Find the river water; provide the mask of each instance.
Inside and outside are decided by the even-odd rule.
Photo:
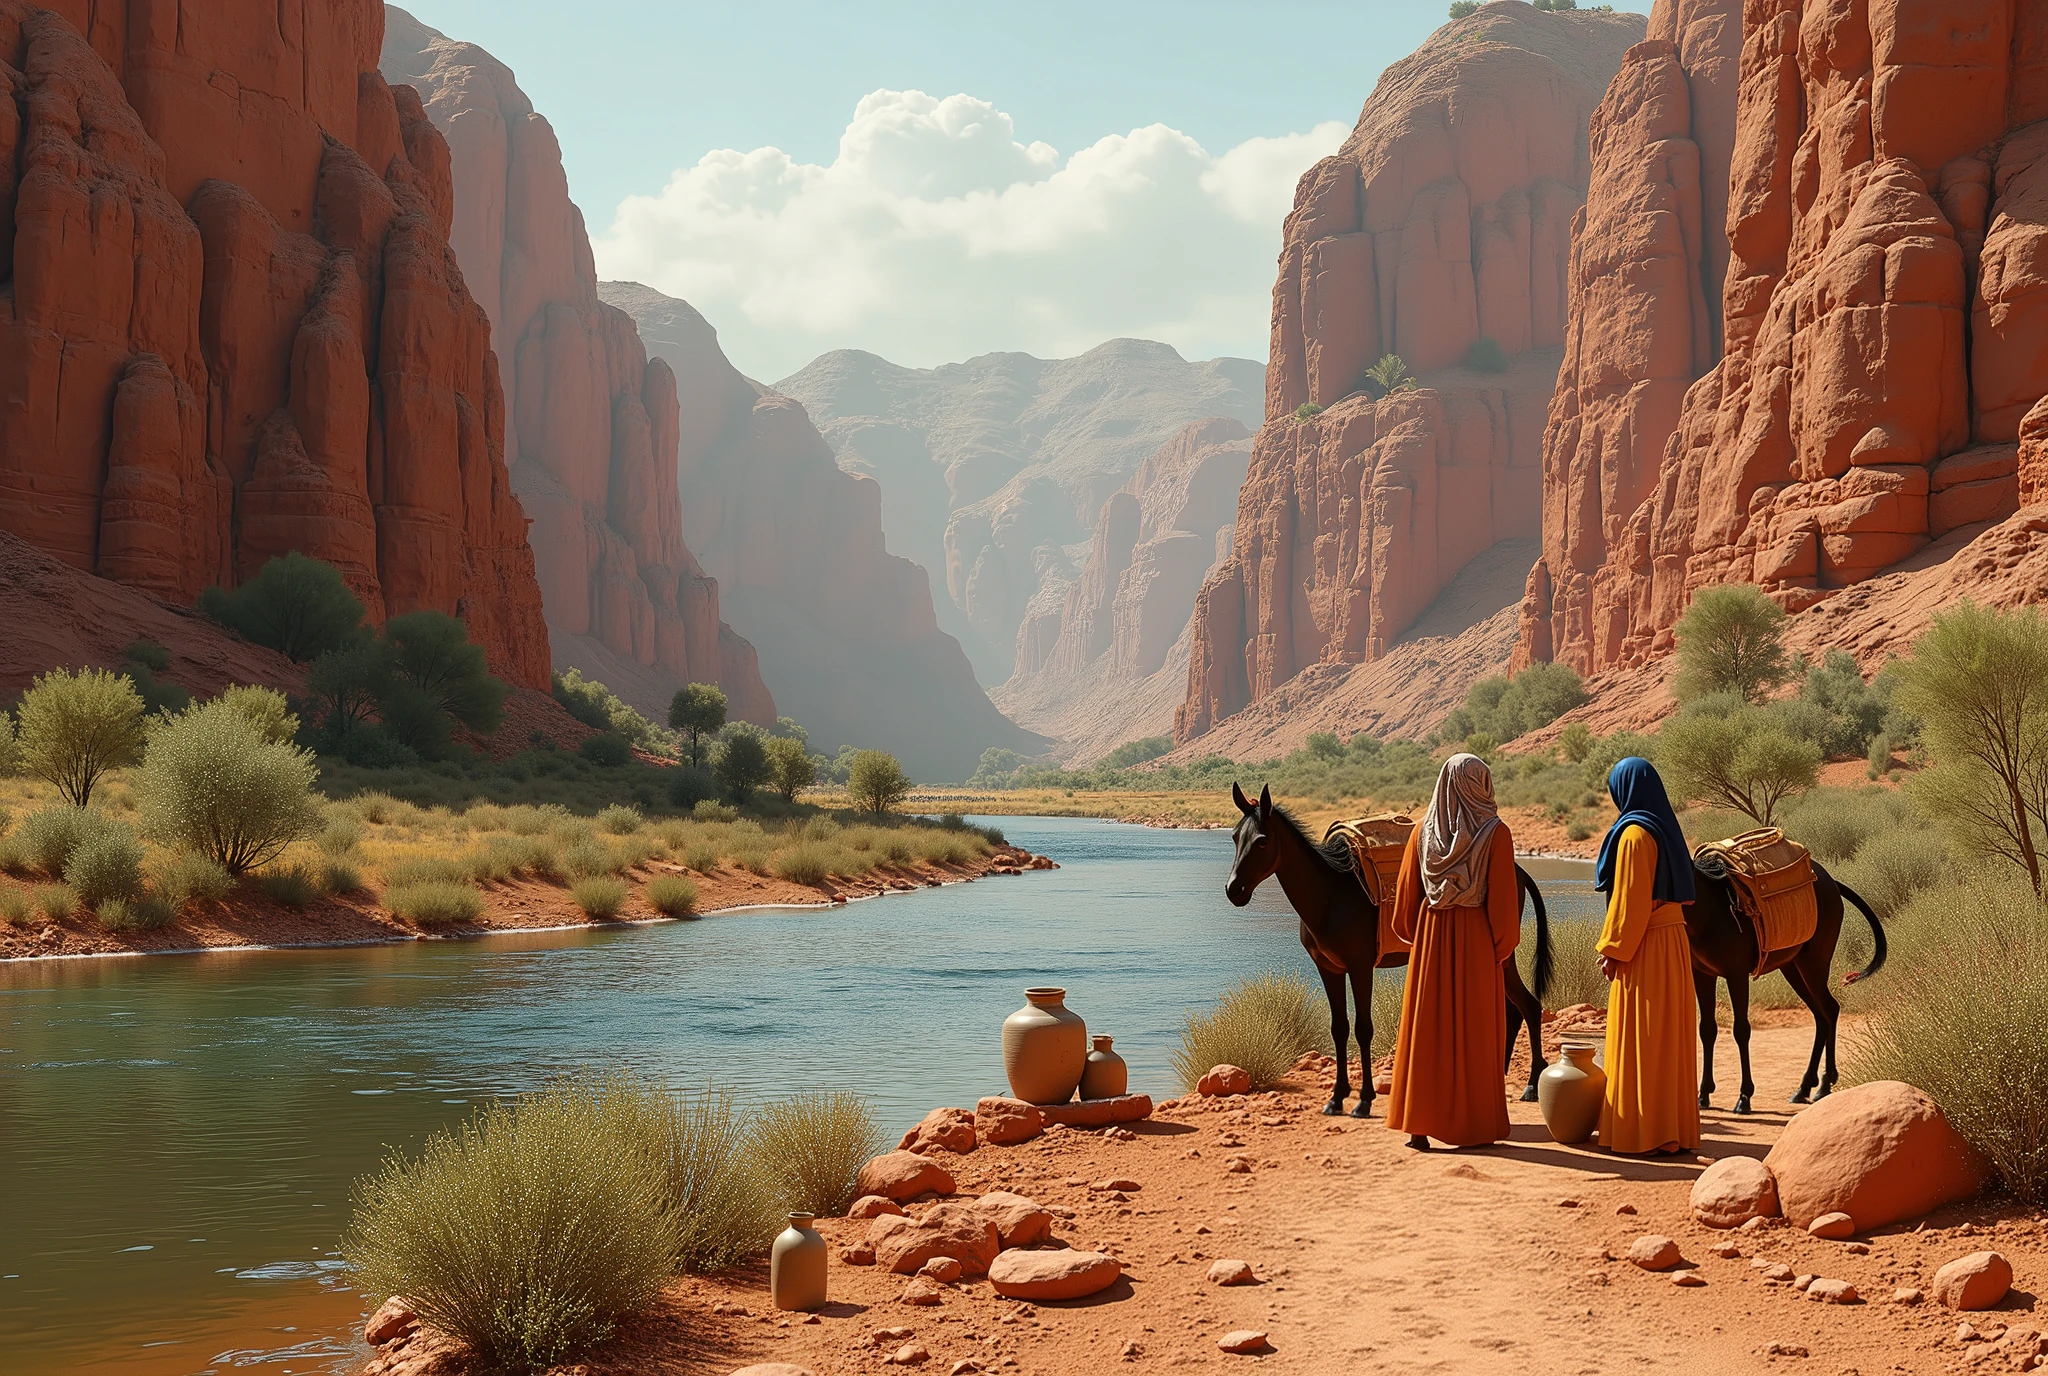
[[[892,1136],[934,1107],[1005,1091],[997,1030],[1030,984],[1061,983],[1092,1032],[1114,1034],[1137,1091],[1176,1093],[1168,1058],[1183,1016],[1246,972],[1275,967],[1312,975],[1284,899],[1270,881],[1244,911],[1222,898],[1230,851],[1228,833],[1156,830],[1081,819],[997,818],[1010,838],[1064,867],[824,909],[750,911],[684,923],[353,949],[0,965],[0,1366],[16,1376],[95,1370],[129,1376],[336,1371],[362,1354],[350,1338],[361,1310],[334,1257],[353,1181],[488,1099],[578,1067],[623,1063],[683,1085],[717,1079],[759,1098],[809,1087],[866,1093]],[[1590,907],[1586,865],[1526,861],[1560,911]]]

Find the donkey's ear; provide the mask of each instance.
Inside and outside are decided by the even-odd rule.
[[[1270,815],[1273,809],[1273,804],[1270,793],[1270,785],[1265,785],[1262,789],[1258,804],[1260,812],[1264,815]]]
[[[1232,795],[1235,802],[1243,814],[1249,815],[1255,811],[1254,805],[1246,797],[1238,783],[1233,780],[1232,789]]]

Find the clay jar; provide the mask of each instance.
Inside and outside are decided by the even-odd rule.
[[[775,1238],[771,1251],[770,1289],[773,1305],[781,1310],[812,1310],[824,1306],[827,1298],[827,1243],[813,1227],[815,1216],[807,1211],[788,1214],[789,1227]]]
[[[1003,1061],[1013,1096],[1036,1106],[1068,1103],[1081,1081],[1088,1056],[1088,1040],[1084,1021],[1064,1006],[1065,989],[1055,987],[1027,988],[1025,1006],[1005,1019],[1002,1031]]]
[[[1562,1060],[1547,1067],[1538,1079],[1537,1089],[1540,1112],[1554,1141],[1572,1145],[1589,1141],[1599,1124],[1607,1078],[1605,1071],[1595,1063],[1596,1044],[1586,1042],[1565,1042],[1561,1048]]]
[[[1123,1058],[1111,1049],[1112,1037],[1105,1035],[1092,1036],[1093,1050],[1088,1054],[1080,1083],[1080,1095],[1083,1100],[1096,1100],[1120,1097],[1128,1091],[1128,1070]]]

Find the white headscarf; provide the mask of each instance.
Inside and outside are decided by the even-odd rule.
[[[1450,757],[1442,767],[1422,829],[1420,861],[1425,903],[1433,908],[1485,905],[1487,895],[1487,876],[1491,837],[1499,822],[1490,772],[1479,756],[1461,752]]]

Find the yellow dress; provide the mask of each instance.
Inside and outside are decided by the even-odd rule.
[[[1606,1088],[1598,1139],[1609,1150],[1626,1153],[1650,1152],[1672,1142],[1691,1151],[1700,1143],[1696,1046],[1697,1009],[1688,938],[1680,904],[1652,900],[1658,853],[1657,839],[1639,826],[1629,826],[1618,841],[1616,878],[1597,953],[1623,963],[1610,988],[1605,1046]]]
[[[1493,830],[1487,868],[1488,890],[1484,906],[1432,908],[1423,904],[1418,827],[1410,838],[1397,886],[1392,930],[1411,946],[1386,1116],[1387,1127],[1460,1147],[1505,1140],[1510,1132],[1504,1076],[1506,1017],[1503,963],[1514,955],[1519,940],[1520,900],[1511,834],[1504,823]]]

